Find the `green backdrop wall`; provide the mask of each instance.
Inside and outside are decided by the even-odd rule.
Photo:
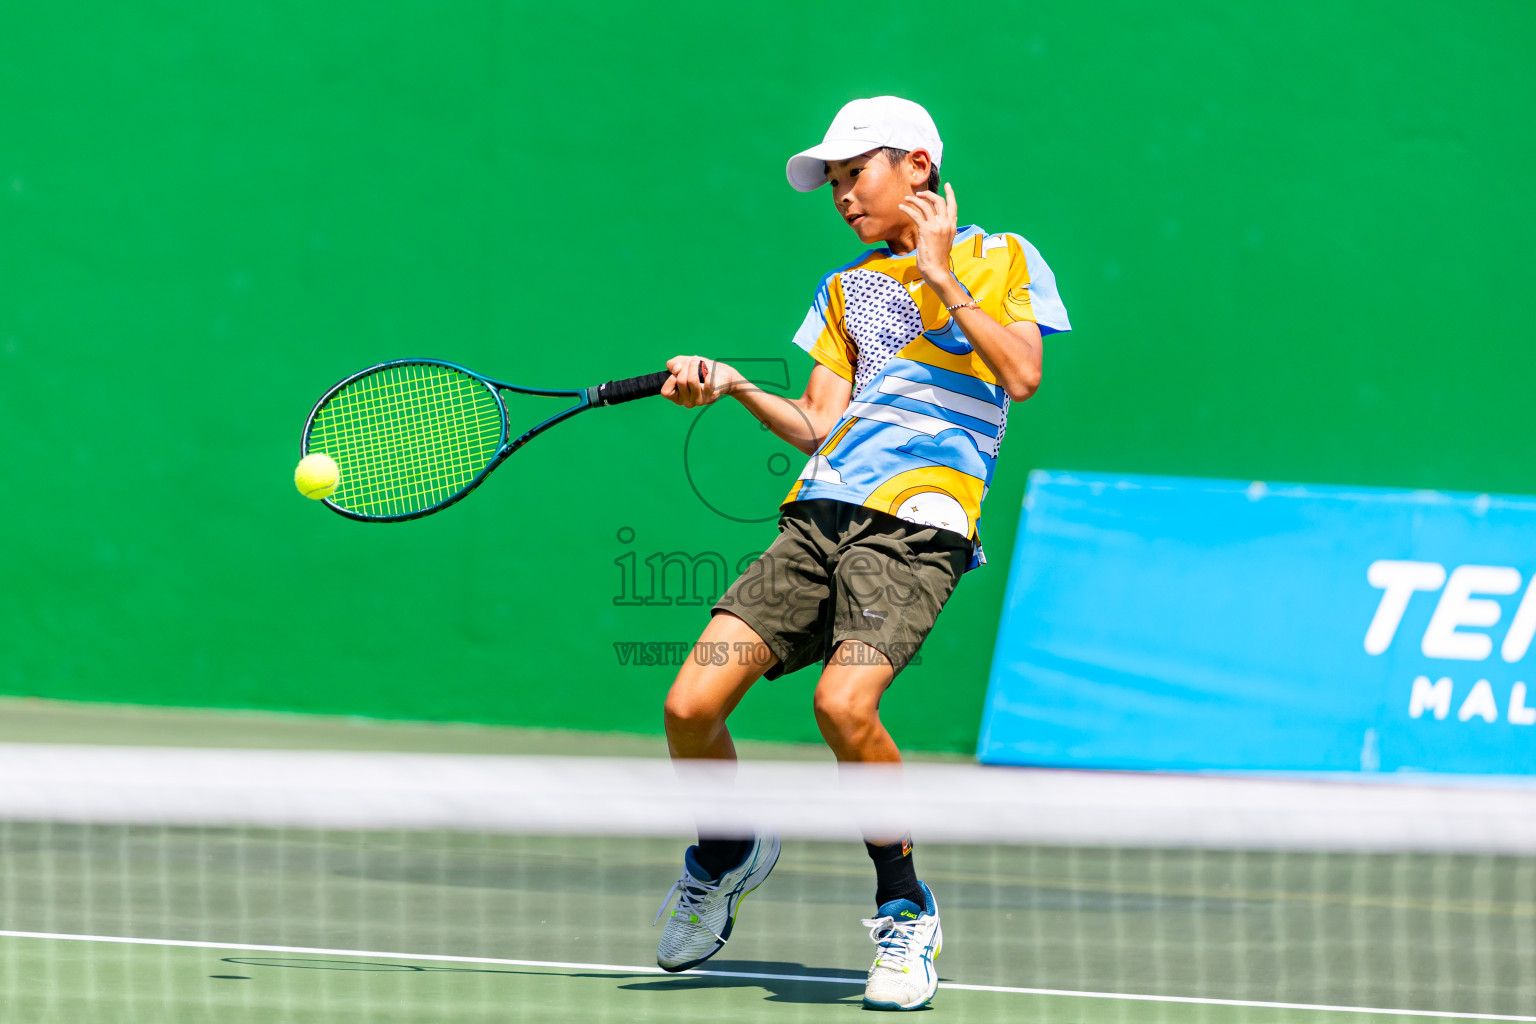
[[[940,124],[963,221],[1026,234],[1051,261],[1078,330],[1048,343],[1043,391],[1016,413],[982,526],[993,565],[965,578],[922,656],[887,699],[886,717],[904,745],[968,750],[973,741],[1025,474],[1034,466],[1536,493],[1530,394],[1536,368],[1525,306],[1533,222],[1534,8],[1528,4],[1001,4],[958,11],[873,6],[594,3],[583,7],[476,0],[350,4],[65,1],[0,9],[0,488],[5,497],[0,686],[7,694],[656,732],[671,667],[623,662],[627,643],[692,640],[707,612],[683,586],[681,556],[732,565],[772,539],[769,514],[788,481],[767,468],[774,444],[735,406],[689,414],[660,402],[595,413],[538,441],[452,513],[395,528],[354,525],[297,496],[289,482],[304,414],[326,384],[373,361],[412,353],[446,356],[496,375],[566,387],[651,370],[678,351],[754,360],[763,377],[803,385],[809,366],[788,343],[821,273],[859,251],[824,195],[792,193],[781,169],[848,98],[894,91],[926,103]],[[738,732],[760,738],[813,739],[809,672],[757,688],[738,714]],[[667,573],[650,604],[649,571]]]

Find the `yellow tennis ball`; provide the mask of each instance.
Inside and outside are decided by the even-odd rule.
[[[307,455],[299,462],[294,475],[295,484],[300,493],[307,498],[318,500],[326,498],[336,490],[339,482],[339,466],[330,456],[323,453],[312,453]]]

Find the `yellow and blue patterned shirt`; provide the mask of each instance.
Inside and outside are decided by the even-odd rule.
[[[916,523],[953,531],[977,542],[972,566],[983,562],[976,525],[1006,427],[1009,398],[932,289],[924,288],[914,253],[896,255],[880,247],[825,276],[794,342],[854,386],[851,403],[783,501],[826,498],[862,505]],[[1016,234],[989,234],[974,225],[959,230],[950,256],[953,272],[981,309],[1002,323],[1036,321],[1043,335],[1071,330],[1067,312],[1058,295],[1052,271],[1031,243]]]

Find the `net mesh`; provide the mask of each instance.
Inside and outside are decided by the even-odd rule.
[[[672,977],[654,968],[656,904],[677,874],[690,830],[668,815],[607,832],[581,795],[604,774],[621,794],[633,783],[634,764],[571,762],[573,785],[550,782],[551,759],[413,757],[402,762],[408,774],[457,779],[429,802],[400,792],[398,776],[367,786],[380,760],[335,758],[329,778],[314,778],[315,759],[298,758],[293,781],[250,760],[199,763],[199,777],[131,796],[143,779],[168,777],[174,765],[160,764],[136,782],[114,761],[111,779],[82,768],[25,772],[1,765],[0,884],[0,1020],[501,1021],[842,1020],[857,1003],[873,948],[858,920],[872,912],[873,875],[852,823],[836,839],[812,818],[781,817],[790,835],[771,879],[745,903],[727,947],[699,971]],[[1140,832],[1122,844],[1030,842],[1022,825],[1007,842],[978,818],[973,842],[917,839],[917,868],[937,896],[945,930],[936,1013],[962,1021],[1332,1021],[1373,1015],[1533,1020],[1536,1008],[1536,859],[1496,819],[1484,822],[1493,852],[1464,841],[1449,851],[1431,819],[1451,805],[1428,802],[1418,808],[1428,831],[1362,849],[1304,812],[1288,816],[1298,840],[1285,849],[1219,848],[1201,831]],[[1050,775],[1013,774],[1026,795],[996,813],[1050,812]],[[790,771],[744,783],[755,793],[782,784],[784,803],[814,799]],[[566,816],[532,813],[533,832],[507,824],[525,809],[564,804]],[[1125,808],[1145,799],[1131,776],[1117,781]],[[215,814],[185,796],[195,790],[216,792]],[[476,810],[496,793],[513,814]],[[1530,793],[1514,791],[1499,814],[1519,809]],[[296,826],[329,815],[342,827]]]
[[[487,385],[463,372],[443,365],[422,363],[394,366],[363,376],[340,389],[315,413],[306,439],[305,453],[323,453],[334,458],[340,471],[338,487],[328,500],[344,510],[373,517],[399,517],[421,512],[451,498],[469,486],[498,454],[504,432],[503,418],[495,395]]]

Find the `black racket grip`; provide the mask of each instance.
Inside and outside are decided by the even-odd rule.
[[[593,389],[592,404],[600,406],[614,405],[659,395],[662,387],[671,375],[671,371],[660,371],[651,374],[608,382],[597,386]],[[700,382],[707,380],[705,364],[701,361],[700,366]]]
[[[594,389],[593,404],[600,406],[614,405],[659,395],[662,387],[671,375],[669,371],[660,371],[642,376],[612,381],[599,385]]]

